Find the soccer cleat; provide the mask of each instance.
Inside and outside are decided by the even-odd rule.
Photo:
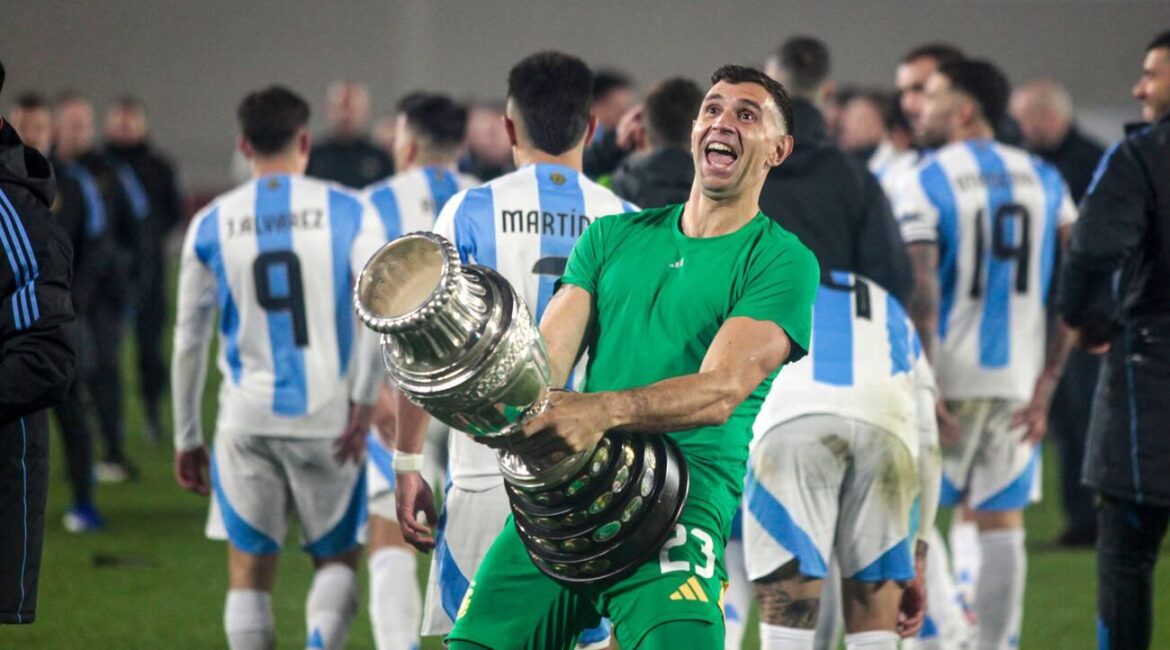
[[[69,533],[87,533],[102,530],[105,526],[104,521],[92,504],[78,504],[71,508],[63,517],[63,526]]]
[[[136,480],[138,475],[138,470],[132,465],[127,462],[112,462],[106,461],[97,463],[94,468],[94,476],[99,483],[113,484]]]

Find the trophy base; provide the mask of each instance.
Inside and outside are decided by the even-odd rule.
[[[667,437],[609,432],[594,449],[587,452],[582,468],[565,480],[550,482],[547,488],[532,489],[515,485],[505,473],[505,485],[519,534],[534,564],[549,577],[569,584],[588,584],[619,579],[628,575],[657,553],[672,532],[685,503],[689,485],[689,477],[685,462],[675,443]]]

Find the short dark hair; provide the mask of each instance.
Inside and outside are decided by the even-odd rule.
[[[633,85],[631,78],[626,74],[620,71],[613,69],[600,69],[595,72],[591,96],[592,101],[597,101],[604,97],[611,92],[618,89],[631,88]]]
[[[820,40],[809,36],[798,36],[787,39],[776,51],[775,55],[779,64],[788,74],[788,83],[792,92],[799,95],[806,95],[813,92],[828,78],[830,71],[830,57],[828,47]]]
[[[40,110],[48,110],[50,107],[48,102],[44,95],[36,92],[26,92],[19,95],[16,100],[15,107],[23,111]]]
[[[1146,49],[1147,52],[1154,49],[1163,48],[1170,49],[1170,29],[1157,35],[1149,44]],[[2,82],[2,72],[0,72],[0,82]]]
[[[936,42],[920,45],[912,49],[902,58],[901,63],[909,63],[924,58],[930,58],[936,61],[939,67],[956,63],[966,58],[964,54],[958,47],[945,43]]]
[[[462,144],[466,130],[468,112],[465,106],[458,104],[446,95],[422,92],[415,92],[403,97],[398,103],[397,112],[404,116],[409,127],[435,147],[442,150],[449,150],[457,148]]]
[[[592,71],[580,58],[555,51],[542,51],[524,58],[511,69],[508,78],[508,96],[518,112],[526,132],[535,147],[548,154],[559,155],[570,149],[582,139],[588,127],[594,78]]]
[[[109,106],[125,110],[136,111],[141,113],[145,113],[146,107],[145,103],[140,97],[129,94],[123,94],[114,99]]]
[[[705,95],[699,86],[689,79],[676,77],[666,80],[654,88],[646,97],[644,104],[644,119],[647,136],[652,146],[666,146],[687,147],[691,126]]]
[[[311,109],[305,100],[285,86],[274,85],[267,88],[250,93],[240,103],[237,112],[237,117],[242,135],[259,155],[271,155],[283,151],[290,143],[298,131],[308,124]]]
[[[969,96],[978,104],[984,117],[993,127],[999,125],[1005,115],[1010,94],[1010,85],[1005,76],[995,65],[985,60],[970,59],[941,66],[938,72],[950,81],[952,88]]]
[[[792,135],[794,127],[793,103],[783,85],[757,69],[746,66],[727,64],[717,69],[711,78],[712,85],[724,81],[731,84],[748,83],[755,83],[765,88],[771,96],[779,109],[786,132]]]

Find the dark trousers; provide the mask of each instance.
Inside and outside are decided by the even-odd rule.
[[[74,505],[92,504],[92,471],[93,459],[91,430],[86,417],[87,409],[80,380],[75,380],[64,402],[56,407],[55,412],[59,424],[66,461],[67,477],[70,484]]]
[[[120,463],[125,460],[122,444],[123,434],[123,387],[121,365],[121,355],[125,316],[123,299],[111,297],[105,297],[94,302],[86,317],[88,328],[88,343],[93,358],[92,371],[86,378],[86,383],[98,415],[99,429],[105,448],[105,461]]]
[[[42,412],[0,426],[0,624],[32,623],[35,619],[38,580],[43,540],[44,520],[48,483],[48,429],[46,413]]]
[[[1144,650],[1150,646],[1153,612],[1153,575],[1160,547],[1170,521],[1170,507],[1145,505],[1126,499],[1102,495],[1098,511],[1099,529],[1097,546],[1098,552],[1098,647],[1102,650]]]
[[[1101,357],[1075,348],[1070,351],[1066,366],[1053,399],[1050,414],[1050,426],[1058,444],[1060,466],[1061,498],[1069,528],[1094,529],[1097,524],[1094,502],[1095,491],[1081,482],[1081,478],[1092,403],[1100,369]]]
[[[160,403],[169,379],[162,348],[167,300],[165,293],[165,267],[156,264],[156,268],[149,268],[141,275],[135,315],[135,329],[137,344],[137,356],[141,390],[147,424],[157,432],[161,427]]]

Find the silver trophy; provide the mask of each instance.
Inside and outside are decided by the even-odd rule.
[[[380,333],[384,364],[394,383],[409,399],[441,421],[496,449],[518,531],[536,567],[557,580],[573,583],[591,583],[625,576],[658,550],[672,530],[685,501],[689,478],[680,452],[666,436],[642,436],[620,432],[608,432],[594,448],[576,453],[525,454],[514,450],[525,421],[546,407],[551,375],[546,346],[524,302],[502,276],[488,267],[462,264],[452,244],[438,234],[423,232],[403,236],[382,247],[367,263],[355,288],[355,306],[364,325]]]

